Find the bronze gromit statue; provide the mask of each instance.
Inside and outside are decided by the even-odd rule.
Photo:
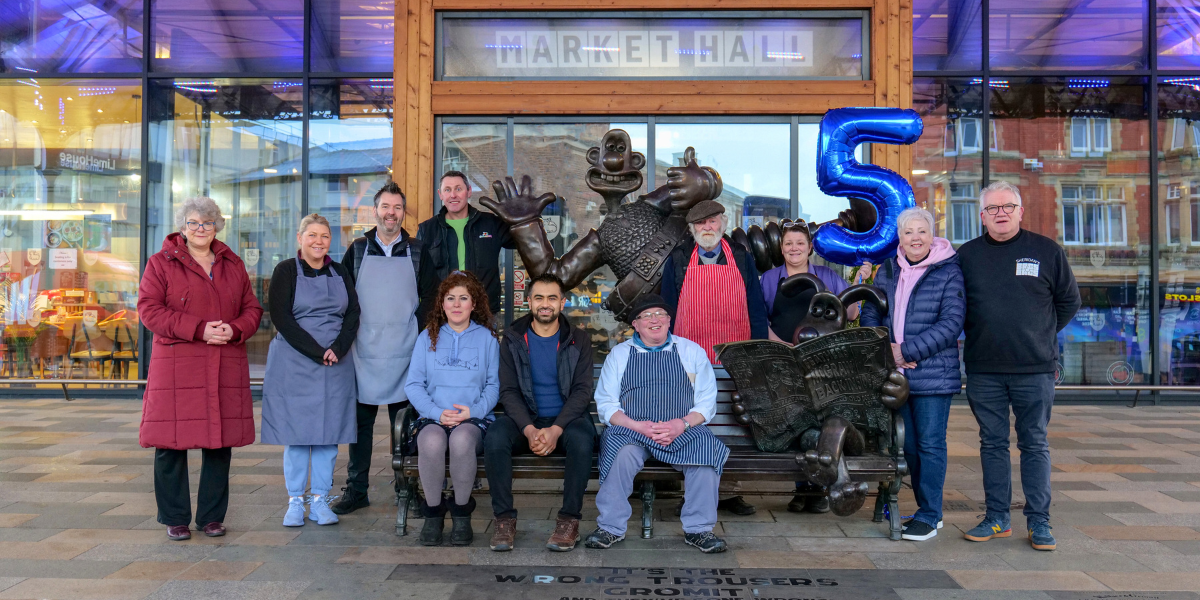
[[[628,309],[641,294],[657,292],[663,263],[676,244],[690,235],[683,216],[696,203],[718,197],[722,190],[721,178],[714,169],[697,165],[693,147],[685,151],[681,166],[667,169],[667,183],[629,203],[623,203],[624,198],[641,187],[643,179],[640,169],[646,166],[645,155],[632,151],[630,138],[624,130],[614,129],[605,134],[599,147],[591,147],[586,154],[590,166],[585,177],[588,187],[604,197],[606,214],[599,228],[591,230],[561,257],[556,257],[540,218],[541,211],[557,198],[554,193],[547,193],[534,197],[529,176],[522,177],[519,187],[512,178],[492,183],[496,198],[481,197],[479,202],[509,224],[519,253],[532,278],[548,271],[562,279],[568,289],[574,288],[593,271],[605,265],[611,268],[619,282],[603,303],[619,320],[628,321]]]
[[[827,292],[819,279],[807,273],[787,278],[780,286],[777,302],[796,297],[806,291],[814,291],[806,311],[794,311],[790,326],[778,321],[771,323],[777,334],[795,342],[795,346],[772,341],[755,340],[718,345],[718,356],[738,388],[732,409],[739,423],[749,427],[759,449],[776,453],[799,447],[796,461],[806,479],[827,489],[833,513],[844,517],[862,508],[868,490],[865,482],[852,482],[843,457],[860,456],[870,448],[881,449],[891,447],[891,412],[900,408],[907,401],[908,385],[905,376],[896,369],[886,328],[846,328],[845,305],[862,300],[873,302],[885,313],[887,309],[886,295],[869,284],[852,286],[836,296]]]

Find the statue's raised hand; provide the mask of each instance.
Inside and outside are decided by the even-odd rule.
[[[684,153],[683,166],[668,168],[666,172],[668,181],[667,186],[672,209],[677,210],[687,210],[699,202],[717,198],[723,190],[721,179],[717,171],[709,167],[700,167],[696,161],[694,148],[688,147]]]
[[[520,187],[515,183],[512,177],[507,177],[503,181],[494,181],[492,185],[496,195],[495,200],[485,196],[480,198],[479,203],[492,211],[510,226],[514,226],[535,220],[539,217],[546,206],[555,201],[556,197],[554,193],[547,193],[537,197],[533,195],[531,178],[527,175],[521,177]]]

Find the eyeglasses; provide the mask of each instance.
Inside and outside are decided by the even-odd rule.
[[[206,230],[213,230],[215,227],[216,221],[206,221],[202,223],[200,222],[190,220],[185,223],[187,228],[192,231],[196,231],[202,228]]]
[[[644,314],[638,316],[635,320],[651,321],[667,319],[671,316],[663,311],[658,311]]]
[[[805,221],[801,219],[802,220],[789,221],[791,220],[786,220],[780,223],[780,226],[785,229],[795,228],[808,230],[809,226]]]
[[[986,206],[983,210],[990,215],[997,215],[1002,208],[1005,214],[1012,214],[1019,205],[1011,203],[1010,204]]]

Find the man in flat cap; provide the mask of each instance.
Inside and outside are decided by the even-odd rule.
[[[720,474],[729,454],[728,448],[704,425],[716,415],[716,376],[703,348],[692,341],[669,333],[672,319],[669,305],[657,294],[639,296],[630,312],[635,335],[612,349],[604,363],[595,396],[598,416],[608,426],[602,437],[599,462],[601,484],[596,496],[598,528],[584,541],[587,548],[604,549],[623,540],[632,510],[629,501],[635,478],[650,456],[684,473],[684,500],[680,517],[686,543],[705,553],[725,552],[727,544],[711,532],[716,523]]]
[[[720,344],[751,339],[768,339],[769,319],[753,255],[745,248],[724,234],[729,223],[724,206],[713,200],[704,200],[690,209],[686,217],[692,237],[676,246],[664,263],[661,287],[662,295],[675,316],[673,333],[702,345],[710,362],[718,365],[713,347]]]

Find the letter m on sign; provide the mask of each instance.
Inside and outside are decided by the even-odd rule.
[[[496,31],[496,55],[498,68],[521,68],[525,66],[525,31]]]

